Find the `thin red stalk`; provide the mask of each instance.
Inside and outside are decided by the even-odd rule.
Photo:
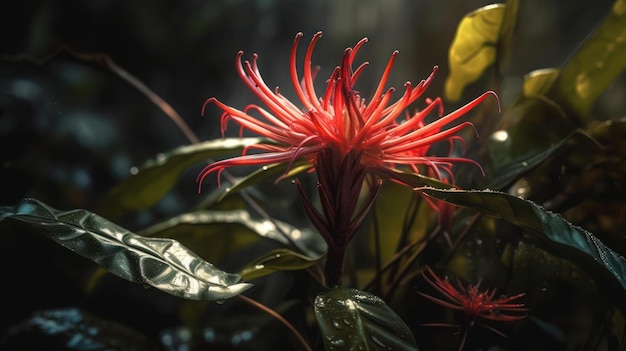
[[[305,350],[310,351],[314,351],[304,338],[297,330],[294,326],[283,317],[275,311],[261,303],[244,295],[238,295],[238,297],[246,302],[251,305],[267,313],[272,316],[278,320],[288,328],[296,337],[300,343],[301,343]]]

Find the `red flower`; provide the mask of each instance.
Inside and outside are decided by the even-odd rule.
[[[233,120],[241,127],[268,138],[272,142],[256,144],[252,148],[264,151],[256,154],[247,154],[213,163],[205,167],[197,177],[200,183],[212,172],[220,172],[226,168],[243,165],[264,165],[276,163],[291,163],[298,159],[306,159],[313,168],[321,151],[331,149],[339,165],[348,154],[358,155],[358,163],[368,171],[394,178],[394,173],[388,170],[398,165],[406,165],[418,172],[417,165],[424,165],[438,175],[443,171],[449,174],[452,163],[459,162],[477,163],[467,158],[426,156],[428,150],[432,144],[443,141],[463,141],[456,133],[463,129],[474,126],[469,122],[464,122],[445,130],[441,129],[463,116],[493,92],[487,92],[461,108],[429,124],[424,124],[424,119],[435,109],[443,116],[441,99],[427,100],[426,107],[410,116],[405,111],[407,107],[419,98],[432,81],[437,67],[427,79],[414,86],[406,81],[404,95],[391,104],[394,88],[385,89],[388,76],[398,52],[394,52],[370,101],[364,100],[354,86],[367,63],[362,64],[353,70],[352,65],[358,50],[368,39],[362,39],[353,47],[345,50],[341,64],[332,71],[322,95],[318,95],[312,81],[320,68],[312,68],[311,63],[314,46],[323,33],[319,32],[314,35],[305,54],[302,82],[296,67],[296,49],[302,33],[296,35],[291,52],[290,66],[291,80],[301,107],[285,98],[279,91],[270,89],[262,78],[257,65],[257,54],[253,55],[252,61],[240,62],[243,52],[239,52],[236,57],[237,72],[244,83],[262,101],[266,108],[252,104],[242,110],[231,107],[214,98],[208,99],[204,104],[215,104],[224,111],[221,120],[223,133],[229,120]],[[407,119],[400,124],[396,121],[404,113]]]
[[[479,322],[483,320],[505,322],[512,322],[521,320],[527,317],[527,310],[522,303],[518,303],[512,302],[526,295],[522,293],[508,297],[495,298],[496,293],[496,289],[480,291],[480,284],[464,286],[457,277],[457,287],[451,283],[447,277],[443,279],[440,278],[427,266],[422,273],[426,282],[442,295],[443,299],[420,292],[418,293],[428,299],[442,306],[453,309],[463,311],[466,317],[467,327],[457,349],[461,350],[466,340],[468,332],[473,326],[477,324],[505,337],[503,333],[492,327]],[[430,326],[451,326],[447,324],[426,324]]]

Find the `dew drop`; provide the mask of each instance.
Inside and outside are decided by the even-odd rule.
[[[255,264],[255,269],[259,269],[257,270],[263,269],[265,268],[263,264],[257,264],[256,266]]]
[[[332,346],[341,347],[345,346],[346,343],[345,342],[343,339],[334,339],[329,341]]]
[[[136,175],[138,172],[139,171],[137,167],[131,167],[130,170],[130,174],[132,175]]]
[[[500,142],[505,142],[509,137],[508,132],[504,130],[500,130],[495,132],[494,132],[491,137],[494,140]]]
[[[338,323],[340,322],[336,320],[334,320],[333,319],[332,324],[336,329],[343,329],[343,328],[342,324]]]
[[[215,302],[220,305],[224,304],[225,300],[216,300]]]
[[[264,166],[262,167],[263,171],[267,171],[268,167],[266,166]]]
[[[373,335],[370,335],[371,340],[372,338],[373,343],[382,348],[387,349],[388,347],[377,337]]]
[[[589,98],[589,96],[591,92],[591,83],[589,78],[586,74],[582,73],[576,77],[576,82],[575,89],[578,94],[579,99],[580,98],[585,99]]]
[[[156,156],[156,160],[158,164],[163,164],[166,160],[167,158],[164,154],[160,153]]]

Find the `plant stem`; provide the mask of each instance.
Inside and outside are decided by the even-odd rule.
[[[255,300],[250,298],[243,295],[238,295],[238,297],[246,302],[251,305],[258,308],[272,316],[277,319],[282,323],[295,335],[298,340],[302,345],[306,351],[312,351],[312,349],[304,338],[297,330],[294,326],[283,317],[275,311],[261,303]]]
[[[325,273],[326,285],[330,287],[337,286],[341,285],[341,278],[343,271],[343,265],[346,246],[338,246],[330,245],[328,249],[327,258],[325,266]]]

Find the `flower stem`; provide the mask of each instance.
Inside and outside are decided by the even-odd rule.
[[[307,342],[303,336],[297,330],[294,326],[279,314],[275,311],[261,303],[253,299],[243,295],[238,295],[238,297],[246,302],[251,305],[267,313],[272,316],[278,320],[283,324],[295,335],[298,340],[302,345],[306,351],[312,351],[312,349]]]
[[[337,286],[341,285],[341,278],[343,271],[343,265],[346,246],[335,246],[331,245],[328,250],[326,262],[325,267],[325,273],[326,285],[330,287]]]

